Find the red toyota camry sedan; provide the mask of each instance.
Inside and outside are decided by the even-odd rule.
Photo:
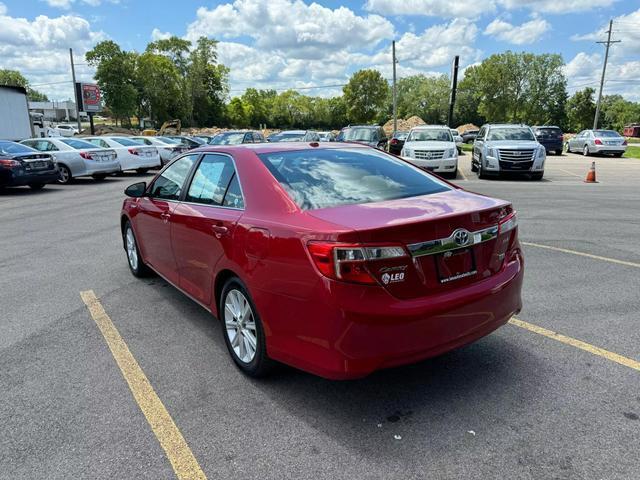
[[[352,144],[280,143],[205,147],[175,158],[148,185],[142,181],[127,188],[121,218],[123,241],[130,269],[136,277],[155,272],[220,319],[229,353],[240,369],[251,376],[264,375],[276,360],[330,379],[358,378],[382,368],[415,362],[473,342],[504,324],[521,309],[523,258],[517,236],[517,217],[510,203],[467,192],[380,150]]]

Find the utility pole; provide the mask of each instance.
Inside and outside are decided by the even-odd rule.
[[[458,71],[459,65],[459,56],[455,55],[452,66],[452,72],[451,91],[450,96],[448,117],[447,121],[447,125],[451,128],[453,128],[453,119],[454,107],[456,98],[457,86]]]
[[[608,61],[609,49],[611,44],[616,43],[620,43],[620,40],[614,41],[611,40],[613,20],[610,20],[607,41],[595,42],[597,43],[606,45],[605,54],[602,73],[599,92],[596,106],[596,110],[593,128],[595,131],[598,127],[599,118],[602,96],[605,77],[606,69]]]
[[[74,63],[73,58],[73,53],[72,48],[69,48],[71,68],[73,85],[73,89],[75,101],[78,132],[82,131],[79,110],[79,106],[76,89],[76,80]]]
[[[392,43],[392,51],[393,73],[393,85],[392,89],[393,105],[393,133],[397,132],[397,99],[396,76],[396,65],[397,61],[396,58],[395,43],[395,39]]]

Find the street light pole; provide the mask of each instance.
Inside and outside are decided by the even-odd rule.
[[[75,101],[75,106],[77,121],[78,132],[82,131],[81,124],[79,110],[78,100],[76,92],[76,80],[74,63],[73,58],[73,53],[72,48],[69,48],[71,68],[73,85],[73,90]]]
[[[604,83],[607,64],[608,62],[609,49],[611,44],[620,42],[620,40],[614,41],[611,40],[612,30],[612,26],[613,20],[610,20],[607,41],[601,41],[595,43],[606,44],[605,54],[602,72],[600,85],[598,97],[596,107],[596,111],[594,119],[593,129],[596,130],[598,126],[601,104]]]
[[[392,88],[393,106],[393,133],[397,132],[397,99],[396,76],[396,67],[397,59],[396,61],[395,43],[395,39],[392,43],[392,51],[393,73],[393,84]]]

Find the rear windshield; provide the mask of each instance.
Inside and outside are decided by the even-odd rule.
[[[343,137],[344,141],[360,141],[369,142],[374,141],[378,139],[377,130],[378,129],[354,127],[351,127],[344,132]]]
[[[209,143],[213,145],[232,145],[239,144],[243,143],[244,138],[246,133],[242,132],[240,133],[227,133],[219,134],[215,136],[211,139]]]
[[[555,128],[546,127],[542,128],[536,128],[534,132],[538,135],[562,135],[562,132],[560,128]]]
[[[300,208],[305,210],[331,207],[348,204],[358,204],[376,202],[436,193],[451,190],[449,186],[430,175],[421,171],[405,162],[382,152],[373,151],[366,149],[343,148],[339,149],[318,149],[269,153],[258,155],[263,162]]]
[[[413,130],[409,135],[406,141],[408,142],[421,141],[433,141],[452,142],[453,138],[450,129],[422,129],[420,130]]]
[[[492,141],[509,140],[529,140],[534,141],[536,140],[533,135],[531,130],[526,127],[513,127],[503,128],[497,127],[499,128],[491,128],[488,136],[488,140]]]
[[[167,137],[155,137],[158,139],[166,143],[171,144],[178,144],[179,142],[174,139]]]
[[[60,142],[65,144],[75,149],[86,149],[88,148],[95,149],[96,147],[97,146],[87,141],[71,139],[60,139]]]
[[[0,142],[0,153],[5,154],[16,154],[31,153],[36,152],[36,150],[24,145],[12,142]]]
[[[604,130],[598,130],[594,131],[594,136],[597,137],[604,138],[602,137],[614,138],[621,137],[616,131]]]
[[[297,141],[301,141],[305,138],[305,133],[280,133],[275,137],[270,140],[274,142]]]
[[[135,146],[139,145],[139,143],[133,140],[128,138],[118,137],[112,137],[112,140],[124,146]]]

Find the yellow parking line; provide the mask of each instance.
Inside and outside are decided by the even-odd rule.
[[[587,343],[558,333],[512,317],[508,322],[511,324],[527,330],[544,336],[604,358],[611,361],[638,371],[640,371],[640,362],[632,359]]]
[[[136,401],[146,418],[152,430],[166,454],[178,479],[206,479],[205,475],[181,433],[126,344],[113,323],[107,314],[93,291],[89,290],[79,293],[102,334]]]
[[[585,257],[617,264],[638,268],[640,268],[640,263],[630,262],[591,254],[567,249],[545,245],[535,243],[527,242],[520,242],[524,245],[529,246],[561,252]]]

